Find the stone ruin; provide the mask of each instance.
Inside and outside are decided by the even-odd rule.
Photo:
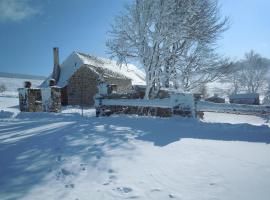
[[[19,95],[19,103],[20,111],[25,112],[60,112],[61,110],[61,91],[60,87],[52,86],[48,88],[31,88],[31,84],[28,80],[27,82],[25,82],[24,88],[20,88],[18,89]]]

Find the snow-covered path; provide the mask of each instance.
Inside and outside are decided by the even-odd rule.
[[[208,199],[251,199],[269,200],[270,196],[270,145],[270,133],[269,122],[259,117],[251,116],[240,116],[229,114],[221,114],[207,113],[204,121],[200,122],[195,120],[182,118],[171,118],[167,119],[148,117],[124,116],[115,116],[102,118],[88,117],[83,118],[76,114],[21,113],[15,116],[0,115],[0,200],[23,199],[27,200],[60,199],[80,200],[97,199],[178,199],[186,200]],[[219,123],[223,120],[227,123]]]

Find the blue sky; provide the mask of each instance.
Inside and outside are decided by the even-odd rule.
[[[120,12],[125,4],[132,0],[0,0],[0,71],[5,72],[23,73],[27,74],[46,75],[51,73],[53,63],[52,53],[52,49],[55,45],[60,48],[60,61],[63,61],[71,52],[75,50],[99,56],[109,57],[106,53],[105,42],[108,37],[107,33],[113,20],[113,17]],[[219,42],[219,52],[234,59],[242,58],[244,53],[252,49],[264,56],[270,58],[270,0],[219,0],[222,7],[222,15],[230,16],[231,26],[227,32],[223,34],[223,38]]]
[[[270,5],[270,0],[219,0],[222,7],[222,14],[228,16],[230,19],[230,29],[226,31],[223,35],[223,39],[219,42],[220,50],[224,54],[233,58],[238,59],[243,57],[244,53],[252,49],[259,53],[265,57],[270,58],[270,11],[269,13]]]

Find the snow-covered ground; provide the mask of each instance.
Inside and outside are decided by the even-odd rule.
[[[270,200],[270,123],[266,119],[256,116],[215,113],[206,113],[203,121],[185,118],[163,118],[128,116],[94,117],[95,111],[91,109],[85,110],[86,117],[81,117],[79,108],[65,108],[63,112],[58,114],[48,113],[19,113],[17,109],[18,99],[12,98],[0,97],[0,151],[0,200],[20,199],[24,200],[65,199],[72,200],[107,199],[142,199],[221,200],[256,200]]]

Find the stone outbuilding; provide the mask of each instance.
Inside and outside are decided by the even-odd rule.
[[[259,94],[257,93],[249,93],[247,94],[234,94],[229,96],[229,99],[230,103],[243,104],[255,105],[259,105],[260,103]]]
[[[205,101],[216,103],[225,103],[225,98],[222,98],[220,97],[216,94],[213,96],[205,99]]]
[[[104,82],[107,84],[114,85],[114,90],[118,92],[126,92],[132,88],[132,85],[145,85],[145,74],[135,66],[130,64],[121,66],[116,63],[115,61],[108,59],[97,57],[82,53],[74,52],[69,56],[65,59],[61,65],[59,63],[59,52],[58,48],[54,48],[54,67],[52,75],[45,80],[41,85],[41,87],[48,87],[50,79],[55,79],[56,85],[61,88],[61,93],[62,105],[75,105],[94,106],[94,96],[98,91],[98,85],[100,82]]]

